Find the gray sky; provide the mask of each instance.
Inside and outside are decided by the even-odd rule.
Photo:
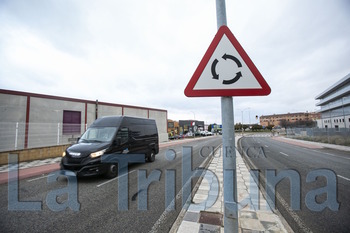
[[[187,98],[184,94],[184,90],[217,31],[215,0],[130,0],[126,1],[116,0],[0,0],[0,88],[14,90],[69,97],[164,109],[168,109],[168,118],[173,120],[190,119],[202,120],[208,123],[221,123],[220,97]],[[315,96],[350,72],[350,0],[261,0],[239,1],[226,0],[226,9],[228,26],[272,89],[271,95],[264,97],[234,97],[235,122],[241,122],[243,109],[244,123],[255,122],[255,115],[262,115],[302,111],[312,111],[317,110]]]

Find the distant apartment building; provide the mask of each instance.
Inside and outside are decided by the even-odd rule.
[[[320,101],[315,105],[320,107],[319,113],[321,114],[321,118],[318,120],[317,124],[319,128],[331,128],[335,129],[346,128],[350,128],[350,73],[343,78],[328,88],[320,94],[315,97],[315,99]]]
[[[297,123],[299,123],[303,124],[306,122],[310,122],[315,121],[320,118],[320,113],[314,112],[299,112],[295,113],[277,114],[270,115],[260,116],[260,123],[263,127],[272,126],[276,126],[285,127],[285,125],[297,125]]]

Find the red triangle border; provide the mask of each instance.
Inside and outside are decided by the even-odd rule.
[[[203,97],[236,96],[262,96],[271,94],[271,89],[261,74],[242,47],[238,41],[227,26],[221,26],[218,31],[206,52],[185,89],[184,92],[187,97]],[[226,35],[234,47],[240,55],[262,88],[260,89],[219,89],[197,90],[193,90],[203,71],[207,65],[215,50],[222,38],[224,34]]]

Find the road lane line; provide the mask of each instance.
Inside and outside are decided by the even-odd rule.
[[[264,146],[267,148],[270,146],[266,145]]]
[[[290,156],[288,154],[281,152],[279,153],[286,156]]]
[[[48,176],[53,176],[53,174],[48,175],[35,178],[34,178],[26,181],[29,182],[30,182],[45,178],[50,177]]]
[[[324,154],[331,155],[331,156],[340,158],[345,159],[350,159],[350,158],[346,157],[344,157],[332,154],[327,152],[323,152]]]
[[[326,154],[334,157],[345,159],[346,159],[350,160],[350,157],[344,157],[332,154],[332,153],[318,151],[316,150],[311,150],[318,153]]]
[[[275,196],[284,209],[292,218],[298,226],[302,231],[308,233],[312,233],[312,231],[306,226],[302,220],[296,213],[297,212],[292,211],[289,205],[285,200],[279,193],[276,189],[276,191]],[[271,205],[272,201],[271,197],[267,195],[266,190],[268,188],[272,189],[271,184],[267,184],[265,188],[262,184],[258,183],[257,184],[261,190],[265,190],[262,193],[266,200],[266,201],[271,209]],[[250,160],[250,158],[246,156],[247,161],[249,161],[247,167],[252,170],[253,169],[258,170],[257,166]],[[266,181],[264,175],[260,175],[262,176],[260,177]],[[281,215],[280,211],[276,208],[275,210]],[[288,222],[286,221],[284,217],[283,216],[284,221]]]
[[[344,179],[348,181],[350,181],[350,179],[346,177],[339,175],[337,175],[338,177]]]
[[[126,175],[132,174],[131,173],[136,171],[137,170],[133,170],[129,172],[130,173],[124,174],[122,175],[114,178],[102,183],[97,185],[96,187],[100,187],[113,181],[117,179]]]

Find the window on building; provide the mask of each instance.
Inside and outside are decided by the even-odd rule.
[[[81,134],[81,112],[79,111],[68,111],[64,110],[63,113],[63,134],[67,134],[71,135],[76,134]]]

